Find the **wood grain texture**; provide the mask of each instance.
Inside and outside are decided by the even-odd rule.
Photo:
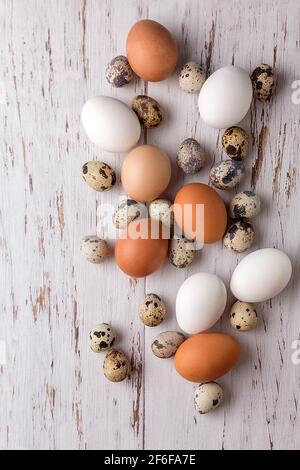
[[[300,367],[291,363],[292,344],[299,336],[299,234],[300,224],[299,199],[299,105],[291,104],[292,82],[300,77],[300,5],[297,1],[259,0],[202,1],[84,0],[0,0],[1,164],[0,244],[1,248],[0,340],[6,343],[7,361],[0,368],[0,449],[13,449],[297,449],[300,445],[299,389]],[[167,118],[159,128],[147,132],[147,141],[165,148],[174,162],[178,146],[185,137],[196,137],[206,149],[210,161],[203,173],[187,179],[173,166],[173,181],[165,196],[172,198],[179,186],[188,181],[208,182],[208,170],[213,161],[222,158],[221,133],[204,125],[197,116],[197,96],[186,94],[179,89],[176,75],[161,83],[136,82],[120,90],[113,89],[106,83],[104,73],[107,62],[115,55],[125,53],[126,32],[137,19],[147,17],[161,22],[171,30],[180,45],[181,62],[194,59],[200,62],[208,73],[225,64],[241,65],[250,72],[257,63],[266,62],[276,66],[279,77],[278,92],[270,104],[254,103],[243,124],[252,137],[247,176],[240,189],[253,188],[262,196],[263,211],[254,223],[257,236],[255,247],[275,246],[283,249],[291,256],[294,266],[293,280],[283,295],[258,307],[262,319],[257,330],[238,336],[244,352],[239,366],[220,380],[226,395],[225,404],[209,416],[196,415],[193,406],[193,386],[175,374],[172,361],[159,360],[151,354],[150,345],[153,336],[163,330],[176,328],[174,305],[177,288],[186,277],[199,270],[218,273],[227,283],[233,269],[242,257],[223,250],[221,243],[202,250],[191,268],[180,272],[167,263],[158,273],[135,283],[117,270],[112,258],[100,266],[89,265],[79,254],[80,239],[86,234],[95,234],[101,202],[116,202],[123,190],[119,187],[103,195],[95,194],[80,178],[80,165],[91,159],[101,159],[112,165],[119,175],[123,156],[101,152],[88,141],[81,127],[79,118],[82,105],[88,97],[99,94],[115,95],[129,104],[134,94],[146,92],[160,102],[166,111]],[[128,381],[118,384],[108,383],[101,374],[101,357],[90,352],[87,339],[90,328],[101,320],[112,321],[120,336],[119,346],[130,356],[132,372]],[[157,292],[166,300],[169,312],[167,321],[155,330],[143,327],[137,317],[137,305],[144,292]],[[214,330],[230,331],[226,313]]]

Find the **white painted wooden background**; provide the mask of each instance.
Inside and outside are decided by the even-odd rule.
[[[0,233],[1,258],[0,319],[0,345],[6,344],[6,359],[0,367],[0,449],[7,449],[297,449],[300,445],[299,387],[300,367],[292,363],[292,342],[298,338],[300,330],[299,293],[300,252],[299,121],[300,105],[291,104],[292,82],[300,77],[300,3],[296,0],[237,1],[155,0],[0,0],[1,172]],[[191,268],[179,272],[167,263],[160,271],[136,284],[119,272],[112,259],[101,265],[90,265],[79,254],[81,237],[96,233],[97,209],[102,201],[115,202],[122,191],[120,187],[102,195],[94,192],[80,179],[82,163],[94,158],[106,161],[119,171],[124,157],[100,151],[88,141],[80,125],[80,110],[86,99],[97,94],[116,96],[129,103],[135,94],[145,92],[157,99],[166,110],[166,121],[157,129],[147,132],[147,141],[165,148],[174,162],[178,145],[185,137],[195,137],[205,146],[212,162],[222,156],[220,133],[200,122],[197,111],[197,96],[186,94],[179,89],[176,75],[162,83],[148,84],[137,81],[119,91],[106,84],[104,72],[107,62],[116,55],[124,53],[127,31],[139,18],[151,18],[164,24],[176,36],[181,52],[181,62],[192,59],[200,61],[208,73],[223,65],[234,63],[250,71],[257,63],[266,62],[276,66],[279,77],[278,91],[273,101],[265,105],[255,103],[243,124],[252,137],[247,176],[240,189],[255,188],[263,199],[263,211],[255,222],[257,238],[254,248],[273,246],[285,249],[294,262],[294,277],[287,290],[278,298],[259,306],[260,320],[257,330],[242,335],[230,329],[226,313],[214,329],[233,333],[242,343],[242,358],[238,367],[220,380],[226,397],[222,407],[207,416],[196,415],[193,406],[193,385],[176,375],[172,360],[158,360],[150,351],[151,338],[160,331],[176,328],[174,304],[177,289],[186,277],[199,270],[217,272],[227,283],[234,267],[242,257],[228,252],[219,244],[205,247]],[[131,357],[132,373],[130,379],[120,384],[109,383],[101,373],[102,357],[89,351],[88,336],[90,328],[99,321],[111,321],[119,333],[119,346]],[[144,328],[137,317],[137,305],[144,292],[156,292],[166,300],[169,313],[167,321],[155,329]],[[184,182],[195,181],[207,182],[209,168],[192,178],[184,178],[174,165],[173,184],[166,194],[170,199]]]

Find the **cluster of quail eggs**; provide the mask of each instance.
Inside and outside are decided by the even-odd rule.
[[[113,349],[117,336],[113,327],[107,323],[97,324],[90,332],[89,337],[89,342],[91,350],[96,353],[106,352],[103,363],[103,373],[107,379],[113,382],[119,382],[124,380],[129,375],[129,361],[126,355],[120,350]]]
[[[173,237],[170,243],[169,258],[171,264],[177,268],[186,268],[192,263],[195,257],[194,243],[182,236],[177,236],[174,229],[174,214],[172,201],[165,199],[158,199],[151,202],[148,208],[140,202],[127,198],[119,203],[112,216],[112,221],[116,229],[125,229],[131,222],[147,215],[173,229]],[[215,163],[210,171],[210,184],[220,190],[232,190],[240,183],[245,175],[245,162],[249,148],[249,137],[246,131],[240,127],[234,126],[225,130],[222,137],[222,146],[228,158]],[[229,250],[240,253],[250,248],[254,240],[254,230],[250,221],[260,213],[261,203],[259,196],[252,191],[246,190],[235,195],[230,202],[228,211],[231,222],[223,240],[224,246]],[[92,329],[89,336],[90,347],[94,353],[106,353],[103,363],[103,371],[106,378],[114,382],[120,382],[128,376],[130,367],[128,358],[123,352],[114,348],[117,336],[113,327],[107,323],[100,323]],[[207,162],[206,152],[195,138],[188,137],[180,144],[177,155],[177,165],[187,175],[197,174]],[[108,164],[98,161],[90,161],[82,166],[82,177],[89,186],[98,192],[109,191],[116,183],[116,173]],[[133,98],[132,107],[144,129],[151,129],[160,125],[164,117],[164,113],[160,105],[155,99],[145,95],[138,95]],[[194,404],[197,411],[202,415],[217,408],[223,400],[223,389],[217,382],[201,383],[196,388],[194,395]],[[138,314],[143,324],[148,327],[156,327],[164,321],[167,311],[164,301],[156,294],[151,293],[144,296],[139,305]],[[251,75],[254,95],[261,102],[269,101],[276,86],[276,77],[273,69],[269,65],[261,64],[255,68]],[[186,338],[180,331],[163,331],[153,338],[150,348],[156,357],[163,359],[172,357]],[[238,331],[249,331],[257,326],[257,313],[255,307],[245,302],[236,301],[230,310],[229,319],[231,326]],[[206,80],[205,73],[198,63],[190,61],[183,65],[179,74],[179,84],[182,90],[188,93],[198,93]],[[111,85],[119,88],[131,82],[134,75],[126,56],[117,56],[106,67],[106,79]],[[81,243],[81,254],[92,263],[100,263],[109,255],[109,247],[106,241],[94,236],[85,236]]]
[[[148,327],[155,327],[161,324],[166,319],[167,311],[165,304],[161,298],[161,297],[153,293],[149,293],[144,296],[139,305],[138,314],[139,312],[139,317],[143,324]],[[168,358],[174,355],[180,345],[185,339],[185,337],[182,333],[173,331],[165,331],[156,336],[152,341],[151,348],[154,355],[160,358]]]

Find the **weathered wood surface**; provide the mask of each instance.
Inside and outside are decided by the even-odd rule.
[[[291,103],[292,82],[300,77],[300,4],[296,1],[170,1],[22,0],[0,0],[1,164],[0,244],[1,248],[0,339],[6,346],[6,359],[0,367],[0,449],[27,449],[223,449],[295,449],[300,447],[299,410],[300,366],[292,363],[292,344],[299,336],[299,238],[300,222],[299,199],[299,105]],[[135,93],[145,91],[160,101],[167,111],[167,117],[161,128],[147,132],[147,142],[162,146],[174,160],[177,147],[183,138],[194,136],[203,143],[212,161],[222,155],[219,132],[204,125],[197,115],[196,96],[185,94],[178,88],[176,76],[157,84],[137,82],[121,90],[111,89],[104,79],[105,64],[114,56],[125,51],[125,39],[130,26],[140,18],[152,18],[165,24],[177,38],[181,51],[181,61],[192,59],[200,61],[209,73],[224,64],[236,63],[249,70],[262,61],[275,65],[279,75],[279,87],[275,99],[268,105],[254,104],[244,124],[252,136],[247,177],[240,188],[255,188],[262,197],[264,210],[255,222],[257,237],[255,247],[276,246],[287,251],[294,263],[293,281],[282,296],[259,307],[261,320],[257,330],[238,336],[242,342],[243,356],[239,367],[220,380],[226,395],[225,404],[211,415],[199,416],[193,410],[193,385],[177,376],[170,361],[157,360],[150,351],[150,341],[156,332],[175,327],[174,304],[177,288],[188,275],[199,270],[216,272],[227,282],[240,257],[229,253],[219,244],[204,248],[191,268],[182,272],[167,264],[156,274],[135,284],[119,272],[112,259],[100,266],[92,266],[79,256],[79,246],[82,236],[96,232],[97,210],[102,201],[115,202],[122,191],[118,188],[103,195],[96,194],[81,181],[80,166],[89,159],[103,159],[119,170],[124,157],[101,152],[89,143],[80,125],[79,115],[84,101],[92,95],[105,94],[119,97],[129,103]],[[133,370],[129,381],[115,385],[107,382],[101,374],[101,358],[91,353],[87,341],[89,329],[100,320],[112,321],[120,336],[119,346],[130,355]],[[154,331],[143,327],[137,317],[137,303],[145,291],[161,293],[169,308],[169,319]],[[207,170],[193,178],[185,178],[174,168],[173,184],[166,195],[173,197],[176,189],[185,181],[199,180],[207,183]],[[230,331],[225,314],[215,330]]]

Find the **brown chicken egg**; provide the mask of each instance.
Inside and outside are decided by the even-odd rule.
[[[144,277],[154,272],[163,264],[168,252],[168,235],[164,226],[158,221],[151,219],[142,219],[130,223],[116,243],[115,250],[115,257],[117,264],[122,271],[128,275],[135,278]]]
[[[176,67],[178,60],[178,50],[177,45],[170,33],[164,26],[152,20],[141,20],[132,27],[128,35],[126,45],[127,53],[127,57],[131,67],[136,74],[143,79],[148,81],[157,82],[165,79],[173,73]]]
[[[182,187],[177,193],[174,204],[174,213],[175,219],[178,225],[183,231],[186,237],[190,239],[195,240],[201,243],[213,243],[221,239],[225,232],[227,224],[227,214],[224,202],[217,192],[212,188],[204,184],[198,183],[192,183]]]
[[[166,153],[157,147],[152,145],[142,145],[132,150],[124,161],[121,176],[122,182],[124,189],[130,196],[133,199],[140,202],[150,202],[159,197],[169,184],[171,176],[171,166],[170,161]]]
[[[232,337],[222,333],[202,333],[192,336],[180,345],[175,355],[175,367],[178,373],[186,379],[195,382],[210,382],[227,373],[238,361],[240,354],[240,344]]]

